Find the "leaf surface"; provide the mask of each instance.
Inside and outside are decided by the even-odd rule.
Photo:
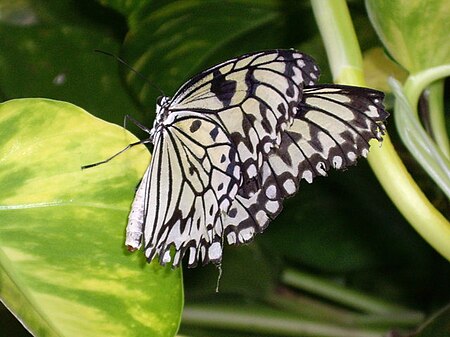
[[[135,188],[149,161],[149,156],[144,146],[135,147],[117,157],[109,163],[81,171],[81,166],[105,159],[137,139],[119,127],[96,118],[72,104],[44,99],[19,99],[0,104],[0,134],[2,141],[0,152],[0,184],[2,191],[0,198],[0,298],[35,336],[79,337],[172,336],[177,332],[182,306],[181,272],[146,263],[142,253],[129,254],[124,247],[124,231]]]

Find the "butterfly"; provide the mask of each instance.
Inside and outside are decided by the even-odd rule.
[[[128,220],[125,243],[131,252],[142,247],[149,262],[158,256],[161,265],[169,263],[175,267],[179,266],[184,256],[188,256],[188,267],[194,267],[198,264],[221,263],[223,244],[242,244],[251,241],[256,234],[263,232],[270,222],[281,212],[283,199],[295,195],[303,178],[310,184],[315,176],[325,176],[330,168],[342,169],[355,164],[358,157],[367,155],[371,138],[381,142],[385,131],[384,122],[388,115],[383,106],[383,93],[372,89],[332,84],[317,84],[320,72],[314,60],[306,54],[293,50],[270,50],[246,54],[209,68],[190,79],[171,97],[160,97],[157,102],[156,117],[151,130],[139,124],[150,136],[139,143],[154,143],[151,162],[138,187]]]

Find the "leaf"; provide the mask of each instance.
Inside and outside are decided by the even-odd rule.
[[[306,36],[312,37],[317,31],[308,4],[292,2],[285,5],[273,0],[246,1],[242,0],[227,2],[216,0],[207,1],[180,0],[171,2],[163,1],[155,1],[155,9],[148,12],[147,16],[129,32],[123,46],[123,57],[138,71],[143,74],[170,96],[189,78],[207,67],[247,52],[265,49],[297,47],[302,41],[293,32],[301,21]],[[161,94],[133,74],[126,71],[125,78],[136,98],[143,106],[154,107],[156,100],[156,96]]]
[[[137,139],[115,125],[101,121],[76,106],[64,102],[42,99],[19,99],[0,104],[0,136],[2,140],[0,151],[0,184],[2,188],[0,199],[0,298],[35,336],[80,337],[173,336],[177,330],[182,307],[182,290],[180,272],[161,267],[156,263],[147,265],[142,253],[129,254],[124,247],[124,230],[134,190],[150,159],[143,145],[130,149],[110,162],[83,171],[80,166],[105,159]]]
[[[122,14],[127,17],[128,25],[130,29],[134,29],[140,20],[141,22],[143,16],[145,17],[146,14],[154,9],[152,7],[156,1],[148,0],[96,0],[104,6],[109,7],[114,9]]]
[[[84,2],[55,1],[45,2],[36,0],[16,1],[0,0],[0,7],[2,11],[0,18],[0,38],[2,45],[0,52],[0,96],[2,100],[24,97],[43,97],[67,101],[71,102],[86,109],[95,115],[112,122],[122,123],[124,114],[132,114],[138,118],[135,106],[123,87],[119,77],[118,66],[113,60],[94,52],[94,49],[100,49],[115,53],[122,41],[114,35],[120,35],[104,24],[110,22],[112,27],[119,30],[122,23],[119,16],[106,12],[105,8]]]
[[[393,77],[402,82],[406,79],[407,75],[404,69],[387,57],[386,55],[380,47],[376,47],[368,50],[364,53],[363,64],[365,81],[369,87],[383,91],[386,93],[391,91],[388,81],[389,77]]]
[[[388,1],[366,0],[366,7],[371,21],[384,45],[395,60],[412,73],[428,68],[450,63],[450,48],[448,31],[450,31],[450,2],[443,0],[396,0]]]

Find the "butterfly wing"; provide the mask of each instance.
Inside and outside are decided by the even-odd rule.
[[[378,91],[364,88],[338,85],[318,85],[304,89],[304,95],[297,114],[292,125],[283,133],[280,145],[271,151],[261,170],[262,181],[260,190],[254,195],[248,198],[237,195],[225,220],[225,234],[230,245],[248,242],[255,234],[263,231],[270,221],[281,212],[283,199],[293,195],[297,192],[300,180],[304,179],[311,183],[313,178],[319,175],[324,176],[331,167],[342,169],[356,163],[357,157],[367,155],[371,138],[382,142],[382,136],[385,132],[384,120],[389,116],[382,104],[384,94]]]
[[[185,253],[189,251],[189,266],[194,267],[199,260],[204,263],[220,261],[222,254],[222,234],[224,226],[222,217],[228,210],[237,191],[241,176],[236,151],[223,129],[203,115],[196,113],[179,113],[166,121],[164,127],[155,141],[155,148],[151,164],[137,191],[136,198],[140,198],[131,212],[127,235],[130,239],[135,238],[139,241],[130,240],[127,244],[138,249],[140,239],[136,233],[143,232],[145,257],[150,261],[158,254],[161,264],[171,263],[177,267]],[[169,252],[172,245],[175,249],[173,260]]]
[[[319,71],[313,60],[307,55],[291,50],[275,50],[250,54],[222,63],[199,74],[182,86],[166,108],[161,110],[161,124],[154,134],[155,147],[151,164],[138,189],[127,229],[127,241],[131,247],[138,248],[143,237],[145,253],[149,261],[158,254],[161,265],[170,262],[177,267],[185,253],[189,252],[188,266],[193,267],[199,262],[220,262],[222,254],[222,246],[225,236],[229,244],[238,244],[250,241],[256,233],[262,232],[271,220],[281,212],[283,199],[296,193],[300,180],[305,178],[309,183],[316,175],[325,175],[329,167],[342,168],[354,164],[358,156],[367,154],[370,139],[381,139],[384,129],[383,121],[388,117],[382,106],[383,93],[369,89],[331,85],[315,85]],[[173,260],[170,254],[172,245],[175,249]]]
[[[184,111],[195,111],[209,116],[226,130],[232,143],[236,146],[241,164],[243,184],[238,193],[243,196],[250,196],[258,190],[260,183],[260,178],[258,172],[263,164],[265,156],[281,141],[281,132],[291,125],[302,97],[303,86],[314,84],[319,76],[319,71],[312,58],[306,55],[293,50],[273,50],[245,55],[218,65],[198,75],[182,86],[173,99],[170,108],[170,113],[178,113]]]

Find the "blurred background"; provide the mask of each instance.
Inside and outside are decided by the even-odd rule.
[[[124,116],[128,114],[150,126],[155,116],[155,102],[159,92],[112,59],[93,51],[99,49],[119,55],[170,97],[190,77],[205,68],[237,55],[256,50],[279,48],[294,48],[314,56],[322,71],[321,82],[332,82],[325,51],[308,1],[128,1],[110,0],[88,1],[0,0],[0,97],[2,101],[23,97],[44,97],[70,102],[105,120],[122,125]],[[330,171],[328,178],[317,178],[311,185],[303,181],[298,194],[285,202],[284,210],[262,235],[246,246],[225,248],[219,294],[215,292],[218,271],[213,265],[184,271],[185,311],[179,334],[194,336],[273,336],[281,334],[229,325],[211,327],[196,321],[197,312],[233,312],[234,308],[277,315],[283,312],[294,320],[312,315],[308,308],[332,305],[337,311],[322,311],[323,322],[329,322],[350,308],[296,286],[290,281],[292,275],[313,276],[319,280],[347,287],[359,293],[406,308],[415,318],[399,327],[411,332],[427,316],[450,303],[450,265],[423,240],[404,219],[382,189],[365,160],[360,160],[357,166],[344,171]],[[374,64],[391,62],[383,55],[383,48],[369,21],[363,1],[347,1],[363,53],[368,73],[373,75],[368,84],[389,92],[385,74],[375,75]],[[448,200],[434,185],[405,150],[398,138],[393,122],[388,122],[388,130],[398,151],[416,180],[436,207],[448,216]],[[7,309],[0,307],[0,336],[23,337],[30,335]],[[399,326],[385,321],[375,328],[386,332]],[[404,77],[404,70],[392,63],[390,72]],[[386,105],[392,109],[392,96],[387,92]],[[145,136],[131,126],[130,130],[140,137]]]

